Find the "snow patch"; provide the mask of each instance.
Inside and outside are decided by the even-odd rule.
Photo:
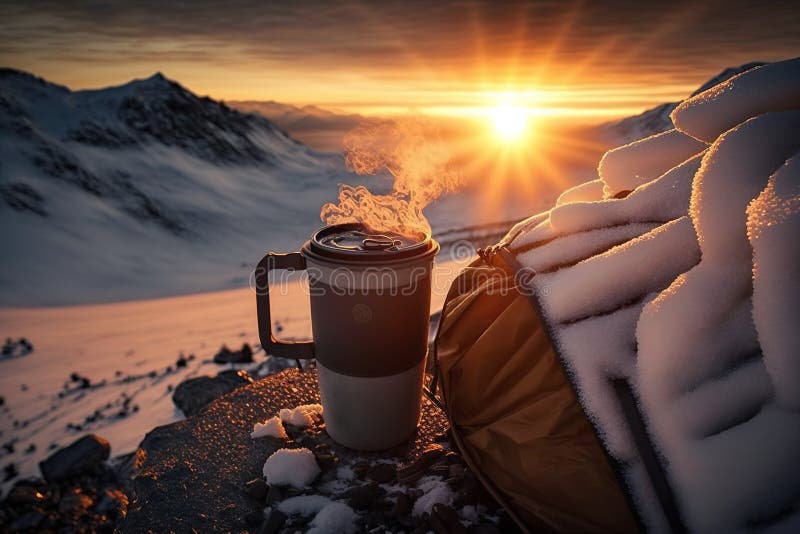
[[[344,503],[338,502],[332,502],[320,510],[311,522],[308,534],[349,534],[357,531],[357,523],[358,516],[354,510]]]
[[[306,448],[290,449],[282,448],[271,454],[264,464],[263,473],[268,484],[287,485],[300,489],[311,483],[320,474],[320,469],[312,452]]]
[[[277,416],[273,416],[262,423],[256,423],[253,428],[253,432],[251,434],[251,438],[259,438],[268,436],[277,438],[288,439],[288,437],[281,421]]]
[[[321,404],[310,404],[303,405],[290,409],[285,408],[280,410],[279,416],[283,423],[289,424],[300,428],[304,428],[312,425],[316,419],[322,416],[323,412],[323,408]]]
[[[455,499],[455,494],[447,483],[439,478],[431,476],[422,477],[416,486],[425,493],[415,501],[412,512],[413,516],[418,517],[426,513],[430,514],[434,505],[439,504],[452,505]]]

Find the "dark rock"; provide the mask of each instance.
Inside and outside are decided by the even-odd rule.
[[[274,484],[269,486],[267,491],[266,500],[267,504],[274,504],[279,502],[283,500],[284,498],[281,488]]]
[[[87,495],[79,491],[78,491],[62,496],[58,506],[59,512],[63,514],[76,515],[81,515],[86,513],[94,504],[93,499]]]
[[[426,447],[422,454],[413,462],[397,469],[397,477],[400,482],[404,484],[410,485],[414,483],[439,459],[444,455],[444,448],[436,442]]]
[[[394,481],[396,474],[396,469],[394,465],[389,463],[378,463],[369,470],[366,477],[378,483],[388,483]]]
[[[372,507],[375,501],[382,497],[386,492],[377,483],[369,483],[363,485],[351,487],[342,493],[340,497],[347,499],[348,505],[357,510],[364,510]]]
[[[247,525],[252,526],[257,526],[261,525],[264,521],[264,513],[260,510],[250,512],[245,515],[244,520]]]
[[[38,528],[46,516],[42,511],[36,510],[32,510],[23,514],[13,521],[9,526],[9,530],[13,532],[19,531],[32,530]]]
[[[395,517],[400,517],[409,515],[411,511],[412,507],[412,500],[407,494],[403,493],[403,494],[398,495],[393,506],[391,511],[391,515]]]
[[[182,354],[176,362],[176,368],[184,368],[188,365],[188,361],[184,356],[183,358]]]
[[[126,516],[129,501],[128,497],[120,490],[106,488],[95,506],[95,511],[99,514],[109,517],[111,519],[115,519]]]
[[[436,534],[467,534],[466,528],[462,525],[456,512],[452,507],[439,503],[433,505],[430,521],[431,526]]]
[[[498,527],[493,524],[489,523],[479,523],[481,524],[470,526],[467,533],[471,534],[502,534],[502,531]]]
[[[269,488],[263,478],[259,477],[248,481],[245,485],[246,491],[249,496],[259,503],[264,503],[268,493]]]
[[[39,464],[42,474],[47,481],[52,483],[66,480],[75,477],[96,472],[109,456],[110,452],[110,445],[106,440],[93,434],[89,434],[79,439],[68,446],[57,451]]]
[[[7,482],[11,480],[19,475],[16,465],[12,461],[12,463],[7,464],[4,468],[3,482]]]
[[[364,479],[369,471],[370,469],[370,463],[363,461],[358,462],[351,467],[355,475],[360,479]]]
[[[19,482],[11,489],[6,497],[6,503],[12,505],[32,505],[37,504],[44,500],[45,496],[35,487],[28,484],[24,481]]]
[[[336,458],[332,454],[328,453],[319,453],[315,452],[315,457],[318,464],[320,468],[323,473],[328,472],[336,466],[337,462]]]
[[[214,378],[206,376],[197,377],[181,382],[176,388],[172,398],[175,405],[188,417],[194,416],[215,399],[240,387],[249,384],[253,381],[245,371],[228,370],[220,373]]]
[[[270,513],[268,518],[264,522],[258,530],[258,534],[274,534],[278,532],[287,520],[287,517],[284,513],[277,509],[273,508]]]
[[[252,363],[253,361],[252,357],[253,355],[252,349],[249,344],[245,343],[239,351],[232,351],[227,346],[223,345],[218,353],[214,356],[213,361],[219,364],[229,364]]]

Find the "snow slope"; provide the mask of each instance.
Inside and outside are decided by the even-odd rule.
[[[214,374],[232,367],[262,372],[273,371],[286,361],[267,359],[262,351],[255,350],[254,364],[233,366],[213,364],[212,358],[222,344],[237,350],[245,341],[257,349],[258,341],[254,293],[246,288],[185,296],[107,304],[61,307],[0,309],[0,339],[26,337],[34,346],[33,352],[21,357],[0,360],[0,395],[5,399],[0,408],[0,444],[13,443],[14,453],[0,447],[0,467],[13,462],[24,477],[38,474],[38,462],[50,454],[50,445],[65,446],[86,432],[95,432],[111,442],[113,456],[134,451],[145,434],[153,428],[182,418],[182,413],[173,406],[171,389],[189,377]],[[311,335],[310,312],[306,282],[296,277],[271,290],[273,328],[282,339],[306,339]],[[437,263],[433,272],[432,313],[440,310],[451,281],[472,257]],[[81,388],[79,383],[71,380],[72,372],[90,380],[91,388]],[[196,356],[181,367],[175,365],[181,355]],[[137,411],[118,416],[128,398],[128,408],[138,407]],[[97,409],[102,416],[93,418]],[[33,444],[35,451],[25,452]]]

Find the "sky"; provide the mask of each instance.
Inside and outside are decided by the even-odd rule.
[[[771,61],[800,55],[800,11],[793,2],[692,1],[688,2],[598,2],[555,0],[522,3],[457,0],[427,1],[258,2],[235,0],[226,2],[102,1],[0,1],[0,65],[22,69],[75,89],[119,84],[160,71],[198,93],[225,100],[273,100],[296,104],[309,104],[369,114],[417,111],[466,116],[481,108],[511,99],[547,115],[592,116],[623,116],[659,103],[680,99],[723,68],[755,60]]]

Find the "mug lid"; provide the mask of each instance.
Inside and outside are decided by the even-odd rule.
[[[373,261],[384,261],[411,257],[423,254],[430,249],[432,240],[429,234],[421,232],[411,236],[403,235],[392,232],[375,232],[368,229],[361,223],[344,223],[324,227],[313,234],[310,243],[310,249],[314,252],[323,256],[338,259]]]

